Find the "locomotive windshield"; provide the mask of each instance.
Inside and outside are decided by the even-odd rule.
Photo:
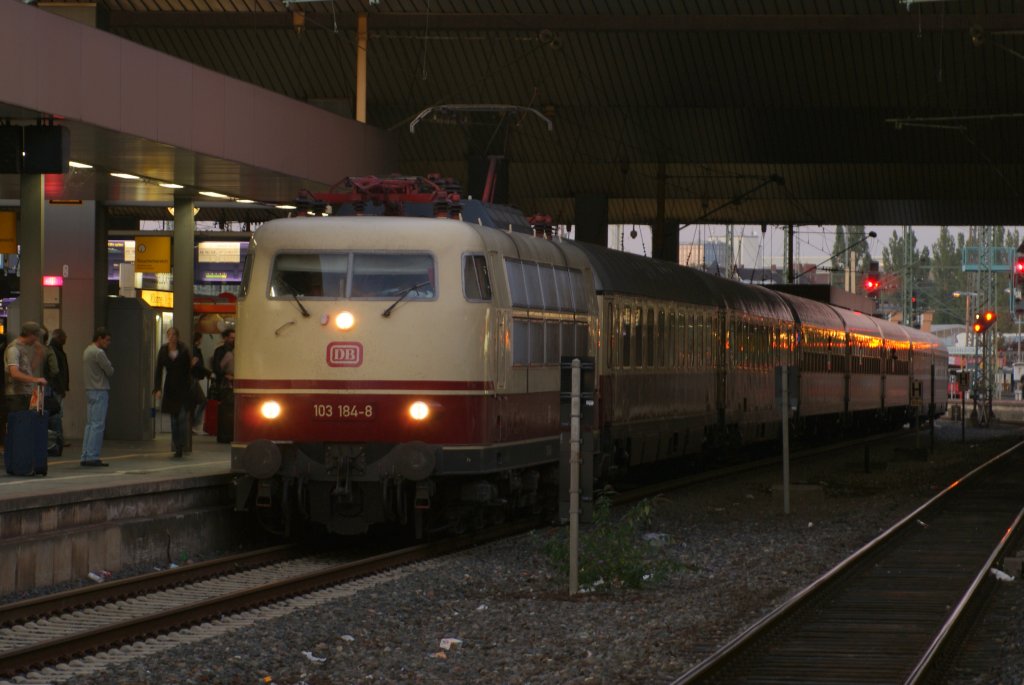
[[[334,252],[330,253],[280,253],[276,255],[270,281],[270,298],[315,298],[336,299],[347,298],[374,299],[393,298],[408,290],[407,299],[432,299],[436,296],[434,260],[431,254]]]

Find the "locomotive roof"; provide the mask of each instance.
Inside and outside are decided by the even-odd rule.
[[[764,288],[743,284],[670,263],[580,242],[572,242],[575,247],[586,254],[593,268],[598,292],[610,292],[671,300],[699,305],[723,307],[762,316],[784,320],[792,319],[792,313],[778,294]]]

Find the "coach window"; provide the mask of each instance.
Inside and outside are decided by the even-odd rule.
[[[635,353],[634,360],[634,366],[639,368],[643,366],[644,334],[642,323],[643,308],[637,307],[633,316],[634,329]]]
[[[275,257],[268,295],[272,298],[340,298],[345,296],[346,280],[348,272],[349,253],[280,253]]]
[[[666,367],[666,362],[667,335],[665,310],[660,307],[658,311],[657,328],[657,365],[660,367]]]
[[[675,314],[674,310],[669,310],[666,332],[667,357],[667,361],[670,367],[674,368],[678,367],[678,362],[676,354],[675,341]]]
[[[654,366],[655,360],[654,356],[655,342],[655,321],[653,308],[648,308],[645,323],[645,333],[647,344],[645,362],[646,366]]]
[[[614,352],[616,345],[615,319],[613,315],[614,310],[613,303],[609,301],[606,304],[606,312],[603,323],[605,332],[604,339],[608,341],[606,352],[606,364],[608,368],[614,368]]]
[[[621,338],[621,366],[626,367],[631,367],[631,311],[629,307],[623,307],[619,318]]]
[[[485,255],[463,255],[463,272],[464,292],[466,299],[473,301],[488,301],[492,299],[490,282]]]
[[[588,354],[589,348],[589,325],[585,322],[577,322],[575,325],[575,354],[582,357]]]

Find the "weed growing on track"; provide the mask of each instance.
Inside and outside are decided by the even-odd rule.
[[[579,586],[584,591],[607,591],[620,588],[635,589],[668,577],[679,568],[679,564],[669,556],[670,542],[666,536],[656,535],[646,540],[644,535],[652,520],[656,507],[656,500],[642,500],[619,518],[612,517],[611,498],[606,492],[595,502],[593,523],[581,527],[579,547]],[[569,561],[568,528],[564,527],[544,544],[544,551],[550,563],[567,578]]]

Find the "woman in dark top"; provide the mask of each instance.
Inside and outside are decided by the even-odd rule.
[[[177,328],[170,328],[167,332],[167,342],[159,350],[156,367],[154,387],[154,396],[160,397],[162,384],[161,412],[171,415],[172,446],[175,458],[181,458],[187,441],[188,422],[191,405],[191,374],[192,358],[187,346],[180,344],[178,339],[179,335]]]

